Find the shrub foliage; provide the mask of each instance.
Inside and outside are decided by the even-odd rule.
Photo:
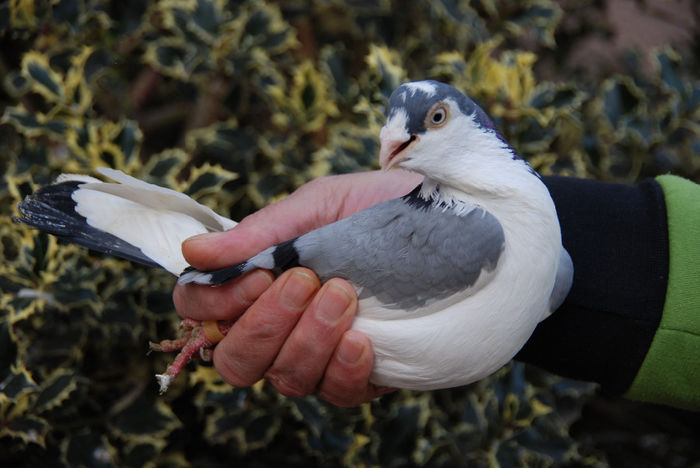
[[[35,466],[48,460],[68,466],[300,465],[569,466],[606,464],[604,460],[582,452],[568,433],[593,385],[561,379],[516,362],[482,382],[460,389],[422,393],[400,391],[355,409],[337,409],[313,397],[288,400],[262,382],[250,388],[231,388],[207,365],[194,365],[161,398],[152,375],[165,369],[166,357],[145,354],[148,341],[174,335],[177,319],[170,297],[173,281],[167,274],[57,243],[56,239],[11,222],[18,200],[63,172],[94,173],[97,166],[109,166],[154,183],[176,188],[235,220],[279,198],[316,176],[375,168],[383,108],[391,91],[404,80],[430,78],[451,82],[480,102],[518,152],[541,172],[626,181],[669,171],[698,180],[700,173],[700,81],[691,78],[698,61],[667,46],[651,53],[652,72],[645,73],[630,59],[625,73],[589,80],[563,69],[555,70],[556,81],[541,80],[536,67],[541,56],[560,57],[557,28],[563,13],[558,4],[547,0],[338,1],[334,0],[252,1],[200,0],[12,0],[0,2],[1,83],[0,188],[0,455],[11,466]]]

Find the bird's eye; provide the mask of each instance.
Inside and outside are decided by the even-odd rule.
[[[443,104],[438,104],[429,112],[426,124],[430,127],[438,127],[442,125],[447,121],[448,115],[448,111],[447,107]]]

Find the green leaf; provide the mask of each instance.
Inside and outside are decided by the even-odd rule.
[[[221,407],[206,417],[205,437],[216,444],[224,444],[233,441],[237,442],[239,451],[243,453],[263,447],[273,439],[280,429],[280,418],[276,415],[266,411],[252,410],[243,411],[239,410],[223,411]]]
[[[357,98],[359,90],[356,82],[353,78],[350,72],[351,64],[351,55],[344,46],[337,44],[327,45],[321,50],[320,59],[320,66],[325,76],[325,79],[330,82],[329,91],[332,95],[334,100],[352,103],[352,100]]]
[[[138,123],[132,120],[123,120],[121,130],[115,139],[125,159],[125,164],[127,164],[133,160],[136,160],[140,151],[143,135],[138,125]]]
[[[375,99],[387,102],[390,95],[402,82],[406,81],[406,72],[402,66],[402,60],[397,50],[393,50],[383,46],[371,45],[370,50],[366,58],[367,65],[367,69],[363,77],[367,83],[366,85],[379,90],[380,96],[374,95]]]
[[[17,346],[10,330],[10,326],[5,316],[0,319],[0,382],[4,382],[12,375],[11,366],[14,365],[17,357]]]
[[[62,405],[70,398],[72,393],[78,388],[78,380],[73,371],[69,370],[60,370],[46,381],[42,383],[42,388],[34,404],[34,408],[37,413],[41,413],[45,411],[49,411]]]
[[[377,168],[377,155],[379,150],[378,139],[373,129],[364,129],[353,125],[339,124],[331,128],[329,145],[314,155],[314,161],[329,164],[328,172],[337,174],[357,172]]]
[[[138,438],[130,439],[125,449],[124,460],[127,466],[148,466],[154,462],[161,454],[167,443],[167,439],[147,436],[139,436]]]
[[[144,61],[152,66],[160,72],[168,76],[185,81],[187,81],[198,65],[202,64],[202,59],[197,53],[197,49],[191,45],[177,38],[166,37],[154,42],[149,43],[144,54]]]
[[[146,165],[141,167],[141,171],[147,175],[146,179],[150,182],[158,185],[174,187],[176,178],[190,160],[190,155],[180,149],[171,149],[152,156],[148,161]]]
[[[529,104],[533,107],[540,109],[545,109],[552,107],[561,112],[573,112],[580,106],[585,96],[583,92],[571,85],[562,85],[556,86],[549,84],[545,84],[537,87],[532,93]]]
[[[53,17],[56,21],[71,24],[77,24],[84,13],[84,3],[82,2],[67,0],[57,0],[53,2],[52,10]]]
[[[203,196],[213,194],[221,190],[223,185],[238,178],[237,174],[225,170],[218,165],[212,165],[208,163],[198,168],[193,168],[186,184],[186,188],[185,193],[194,198],[199,199]]]
[[[655,58],[658,63],[661,79],[664,85],[670,90],[681,95],[685,95],[687,90],[685,82],[680,77],[678,73],[680,66],[679,62],[680,58],[677,53],[674,52],[670,49],[666,49],[655,55]]]
[[[127,407],[118,413],[111,419],[110,424],[122,437],[127,438],[132,436],[147,435],[159,437],[165,436],[182,425],[171,409],[164,401],[156,399],[155,401],[142,394],[138,397]]]
[[[28,91],[30,84],[29,79],[20,72],[16,70],[7,74],[4,79],[4,86],[8,93],[14,97],[17,98],[24,95]]]
[[[235,120],[216,123],[208,127],[189,132],[187,136],[187,148],[195,160],[219,165],[224,169],[244,175],[250,170],[253,157],[258,150],[257,135],[249,128],[240,128]]]
[[[115,462],[117,457],[115,449],[104,435],[88,430],[84,430],[69,434],[62,445],[62,461],[67,466],[76,467],[105,468],[117,466]]]
[[[54,119],[49,121],[45,123],[45,128],[48,132],[57,134],[64,137],[68,129],[68,124],[64,121]]]
[[[218,7],[221,3],[207,0],[197,0],[195,9],[191,16],[191,19],[197,27],[199,29],[206,32],[210,37],[216,34],[224,20],[222,17],[222,11]]]
[[[263,4],[259,2],[248,2],[240,13],[245,19],[242,34],[241,44],[249,48],[258,47],[264,49],[270,54],[279,54],[291,48],[296,44],[294,32],[283,19],[277,6]]]
[[[4,437],[10,437],[18,439],[25,445],[34,444],[44,447],[46,446],[46,437],[50,429],[49,423],[45,420],[35,416],[28,415],[0,425],[0,440]]]
[[[38,389],[38,386],[35,382],[31,374],[27,369],[11,367],[9,373],[0,383],[0,392],[9,399],[17,402],[20,400],[26,400],[28,395],[36,393]]]
[[[380,447],[379,458],[387,463],[393,460],[397,460],[406,459],[408,454],[415,448],[415,442],[420,430],[419,425],[420,414],[421,410],[417,405],[405,405],[398,408],[393,418],[384,422],[384,427],[382,431],[386,436],[380,441]]]
[[[62,101],[65,95],[62,81],[59,74],[52,69],[46,56],[33,52],[29,52],[23,57],[22,62],[23,70],[27,77],[31,79],[34,90],[47,98],[50,102],[57,103]]]
[[[562,15],[562,9],[556,2],[540,1],[535,0],[530,2],[523,2],[518,5],[523,8],[508,20],[513,23],[508,25],[519,35],[526,33],[531,33],[547,47],[555,47],[554,31]]]
[[[11,123],[18,131],[30,137],[40,135],[44,127],[35,114],[29,112],[22,107],[17,107],[7,107],[2,117],[2,121]]]
[[[623,118],[635,113],[641,103],[641,97],[642,93],[629,79],[614,79],[607,80],[604,86],[605,91],[603,96],[605,116],[614,127],[618,126]]]

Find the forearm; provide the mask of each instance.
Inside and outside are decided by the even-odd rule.
[[[700,407],[700,391],[694,393],[691,388],[700,388],[699,365],[700,339],[694,332],[700,329],[700,312],[694,291],[700,290],[700,285],[694,288],[688,282],[698,283],[698,250],[688,251],[687,226],[700,228],[700,187],[683,180],[679,191],[692,200],[679,201],[668,194],[674,180],[649,181],[633,186],[559,177],[545,177],[545,181],[557,206],[564,245],[571,255],[575,266],[574,285],[564,305],[540,325],[517,357],[563,376],[600,383],[605,392],[696,409]],[[674,220],[686,230],[670,228],[667,219],[667,201]],[[667,289],[677,291],[675,303],[667,302]],[[681,382],[682,386],[663,384],[668,381]],[[666,362],[673,366],[660,372]],[[671,287],[667,288],[670,264]],[[677,245],[682,235],[686,244]]]

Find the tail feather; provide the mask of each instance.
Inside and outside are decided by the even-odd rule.
[[[42,188],[19,204],[20,216],[16,220],[53,234],[67,241],[76,243],[95,250],[151,266],[159,266],[176,275],[188,265],[181,252],[181,243],[189,237],[206,232],[227,230],[235,226],[235,222],[218,215],[212,210],[181,193],[136,179],[116,170],[100,167],[99,172],[117,183],[104,182],[89,176],[73,174],[61,174],[54,184]]]
[[[65,241],[75,243],[97,251],[116,256],[149,266],[161,266],[145,255],[137,247],[113,235],[92,227],[87,222],[86,218],[80,215],[75,209],[76,204],[70,195],[84,182],[72,180],[50,185],[40,189],[35,193],[26,197],[18,206],[20,217],[13,217],[15,221],[23,223],[54,235]]]
[[[118,183],[104,183],[95,179],[96,183],[87,184],[84,188],[111,194],[156,210],[166,210],[184,214],[200,223],[209,231],[221,231],[233,228],[238,223],[217,214],[209,208],[198,203],[186,195],[168,188],[148,183],[128,175],[118,170],[103,167],[97,169],[100,174]]]
[[[259,267],[248,261],[239,264],[212,271],[201,271],[191,267],[186,268],[181,274],[178,279],[178,283],[182,285],[192,283],[197,284],[218,286],[223,284]]]

